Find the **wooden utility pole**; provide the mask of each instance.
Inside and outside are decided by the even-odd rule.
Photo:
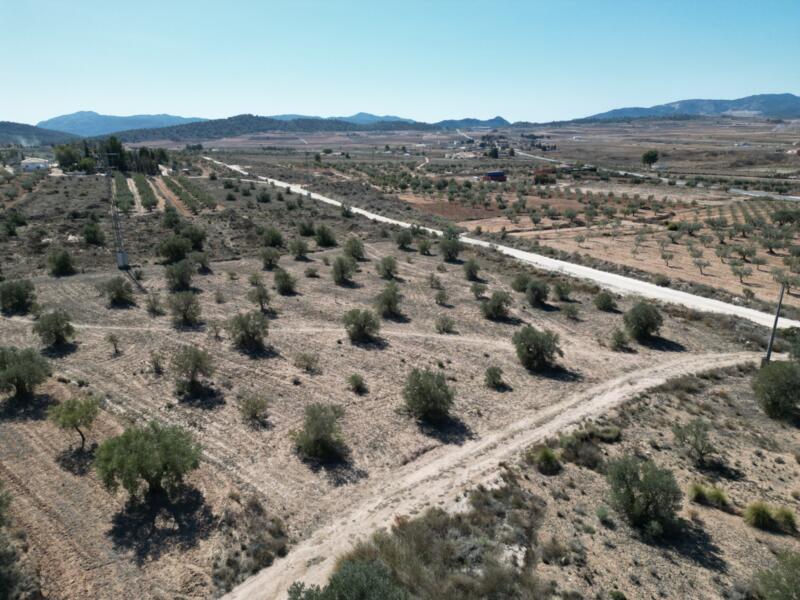
[[[773,326],[770,337],[766,354],[762,362],[762,366],[768,364],[771,358],[772,351],[778,323],[780,315],[785,288],[785,284],[781,284],[778,302]]]

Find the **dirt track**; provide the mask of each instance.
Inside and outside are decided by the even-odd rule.
[[[460,493],[481,483],[488,483],[496,477],[499,462],[507,460],[529,445],[553,435],[585,419],[597,415],[677,376],[745,363],[755,363],[760,357],[752,353],[689,354],[652,368],[639,370],[601,383],[520,421],[505,430],[442,452],[432,453],[408,465],[375,496],[355,507],[334,522],[316,531],[312,536],[291,549],[288,555],[232,591],[225,597],[229,600],[258,599],[273,600],[281,597],[292,583],[299,580],[312,584],[324,584],[339,555],[379,528],[389,525],[395,516],[413,514],[431,505],[451,505]]]

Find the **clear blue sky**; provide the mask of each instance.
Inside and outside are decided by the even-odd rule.
[[[215,118],[243,113],[345,115],[360,111],[399,115],[429,121],[450,117],[501,115],[509,119],[539,121],[579,117],[622,106],[651,105],[685,98],[734,98],[757,93],[786,92],[800,94],[800,0],[707,1],[545,0],[516,1],[316,0],[273,1],[207,0],[115,1],[9,0],[2,6],[0,119],[30,123],[82,109],[112,114],[162,113]]]

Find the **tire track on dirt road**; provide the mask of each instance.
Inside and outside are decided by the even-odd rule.
[[[337,557],[376,530],[390,524],[395,516],[413,514],[434,504],[451,504],[461,492],[494,479],[498,471],[498,463],[511,459],[528,446],[571,427],[588,418],[600,415],[646,391],[658,386],[675,377],[741,364],[756,364],[761,355],[749,352],[686,355],[647,369],[643,369],[608,380],[525,418],[508,428],[454,448],[444,447],[408,464],[397,473],[395,479],[383,486],[370,498],[290,549],[289,554],[242,584],[224,597],[228,600],[274,600],[285,597],[286,591],[294,581],[323,585],[334,566]]]

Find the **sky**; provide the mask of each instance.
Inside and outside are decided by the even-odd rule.
[[[758,93],[800,93],[800,0],[668,0],[530,0],[526,1],[404,0],[182,1],[2,0],[0,119],[28,123],[84,109],[116,115],[166,113],[215,119],[245,113],[264,115],[287,113],[340,116],[362,111],[432,121],[448,118],[502,116],[510,120],[547,121],[581,117],[623,106],[647,106],[688,98],[735,98]]]

